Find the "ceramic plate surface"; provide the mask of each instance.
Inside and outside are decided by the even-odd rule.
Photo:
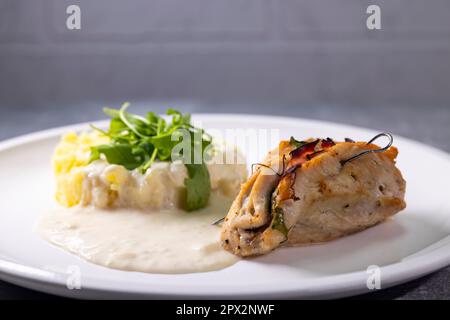
[[[40,239],[32,230],[38,218],[53,201],[53,177],[50,165],[50,157],[61,134],[69,130],[82,130],[88,128],[85,124],[49,130],[17,138],[0,143],[0,278],[18,285],[58,295],[86,298],[330,298],[347,296],[368,292],[367,281],[370,274],[366,271],[369,266],[378,265],[382,289],[422,276],[450,264],[450,214],[449,187],[450,158],[447,153],[401,137],[395,137],[394,144],[401,150],[397,162],[407,182],[407,208],[389,221],[359,233],[325,244],[293,248],[283,248],[265,256],[241,261],[228,268],[213,272],[175,275],[135,273],[109,269],[86,262]],[[195,115],[193,119],[204,127],[219,130],[238,128],[247,131],[273,129],[283,138],[331,137],[339,141],[345,137],[366,141],[379,132],[360,128],[324,122],[278,117],[243,115],[205,115]],[[258,162],[277,141],[273,140],[266,148],[247,152],[248,163]],[[81,290],[69,290],[66,285],[79,270]],[[244,150],[248,150],[249,140],[241,138],[238,142]]]

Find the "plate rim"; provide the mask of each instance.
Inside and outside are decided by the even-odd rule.
[[[296,281],[293,289],[273,287],[261,292],[242,291],[237,293],[233,290],[212,292],[210,288],[204,288],[209,292],[198,292],[180,293],[178,289],[166,287],[158,288],[154,287],[149,291],[132,288],[121,290],[117,288],[107,288],[96,282],[95,278],[82,277],[91,281],[92,285],[83,285],[82,290],[69,290],[65,286],[65,282],[58,280],[55,272],[50,271],[6,260],[0,257],[0,279],[32,289],[64,296],[77,297],[80,291],[82,291],[81,297],[97,297],[102,294],[119,295],[133,295],[139,297],[156,297],[175,298],[179,297],[202,298],[286,298],[292,298],[304,295],[308,298],[331,297],[342,297],[360,293],[371,292],[365,285],[367,277],[366,271],[357,271],[322,277],[318,279],[308,280],[307,295]],[[441,240],[444,244],[425,253],[391,264],[380,267],[383,276],[382,289],[418,278],[444,267],[450,265],[450,244],[450,235],[430,245],[438,244]],[[334,122],[303,118],[279,116],[227,113],[194,113],[192,118],[217,118],[237,118],[252,117],[245,122],[271,121],[297,123],[306,122],[312,125],[326,125],[341,129],[350,127],[355,130],[368,131],[375,131],[374,129]],[[89,124],[94,124],[100,126],[106,124],[108,120],[85,122],[52,128],[26,134],[0,141],[0,152],[34,141],[51,138],[70,130],[81,131],[88,128]],[[443,150],[396,134],[396,138],[428,150],[450,162],[450,154]]]

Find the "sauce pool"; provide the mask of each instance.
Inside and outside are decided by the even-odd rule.
[[[211,224],[226,215],[232,199],[217,193],[212,193],[209,207],[193,212],[187,212],[176,208],[147,212],[130,209],[99,209],[92,206],[84,207],[61,208],[50,211],[41,217],[36,227],[36,232],[44,239],[90,262],[107,267],[117,269],[150,273],[164,273],[169,274],[203,272],[221,269],[229,266],[237,262],[239,258],[223,249],[219,241],[220,227]]]

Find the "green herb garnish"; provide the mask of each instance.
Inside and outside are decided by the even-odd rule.
[[[285,239],[287,239],[289,230],[288,229],[285,224],[284,217],[284,213],[281,207],[279,207],[276,200],[277,196],[277,190],[275,190],[272,194],[272,199],[270,208],[271,210],[272,215],[271,228],[277,230],[285,236]]]
[[[188,171],[189,178],[185,179],[185,184],[187,192],[186,197],[186,209],[190,211],[205,207],[207,205],[211,190],[210,178],[208,170],[205,164],[185,164]]]
[[[289,229],[288,231],[284,221],[284,214],[283,210],[279,207],[275,207],[272,211],[273,216],[272,223],[272,229],[278,230],[280,232],[287,238]]]
[[[156,160],[163,161],[171,161],[174,148],[182,143],[184,147],[179,149],[176,157],[182,158],[189,176],[185,179],[186,195],[186,201],[185,206],[188,211],[199,209],[207,205],[211,191],[210,178],[207,167],[203,160],[203,155],[207,153],[212,142],[212,138],[201,129],[193,126],[189,114],[183,114],[173,109],[168,109],[167,114],[171,119],[169,121],[153,112],[148,112],[146,117],[125,112],[130,105],[126,102],[119,110],[107,108],[102,109],[111,118],[108,130],[104,130],[91,126],[111,139],[111,143],[92,147],[90,161],[99,160],[102,154],[109,163],[123,166],[129,170],[137,169],[144,174]]]
[[[295,139],[295,138],[291,136],[289,141],[290,145],[291,145],[297,148],[302,146],[308,143],[304,141],[301,141]]]

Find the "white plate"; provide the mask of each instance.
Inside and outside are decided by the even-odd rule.
[[[88,263],[47,243],[32,232],[34,224],[46,206],[52,201],[53,181],[50,165],[51,153],[61,134],[70,129],[78,130],[87,128],[86,124],[50,130],[21,137],[0,143],[0,278],[25,287],[59,295],[88,298],[284,298],[330,298],[347,296],[367,292],[368,266],[375,265],[380,267],[381,287],[386,288],[421,276],[450,264],[450,216],[449,185],[450,159],[447,153],[404,138],[396,137],[395,144],[400,150],[398,164],[407,182],[407,208],[392,220],[362,232],[326,244],[294,248],[284,248],[262,257],[241,261],[227,269],[205,273],[175,275],[149,274],[113,270]],[[207,128],[281,129],[281,137],[332,137],[338,140],[348,137],[365,141],[375,135],[375,131],[323,122],[276,117],[233,115],[198,115],[193,118]],[[81,290],[69,290],[65,284],[77,274],[78,267],[81,275]],[[256,162],[268,150],[261,150],[248,156],[249,163]]]

